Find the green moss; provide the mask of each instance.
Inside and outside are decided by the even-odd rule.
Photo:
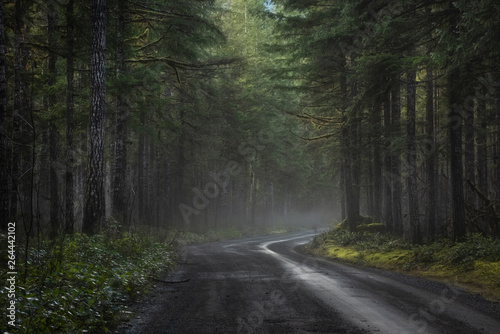
[[[399,270],[403,269],[405,265],[412,256],[411,252],[407,250],[397,250],[384,253],[370,253],[365,256],[365,263],[381,268],[386,269],[395,269]]]
[[[426,245],[410,245],[402,240],[381,233],[351,232],[340,229],[333,229],[315,238],[310,247],[311,252],[327,257],[353,263],[399,272],[403,272],[407,274],[455,283],[473,292],[481,294],[490,299],[500,301],[500,240],[474,235],[470,235],[466,241],[459,243],[452,243],[446,239]]]

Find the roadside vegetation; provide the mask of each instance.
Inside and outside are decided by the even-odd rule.
[[[151,278],[173,267],[176,253],[172,247],[167,244],[159,242],[150,237],[114,231],[89,236],[82,234],[73,234],[62,239],[41,241],[29,248],[28,255],[19,248],[19,255],[16,295],[16,327],[9,327],[7,333],[16,333],[15,328],[21,333],[105,333],[110,323],[121,313],[126,311],[126,306],[152,287]],[[7,289],[5,286],[0,297],[2,305],[7,305]],[[6,309],[2,308],[3,318],[7,318]],[[2,334],[8,328],[1,328]]]
[[[316,236],[308,247],[310,253],[351,263],[374,267],[432,279],[450,282],[474,293],[478,293],[491,300],[500,301],[500,240],[490,237],[485,237],[480,234],[468,234],[461,242],[454,242],[448,239],[441,239],[434,241],[428,241],[418,245],[407,242],[403,238],[379,231],[382,224],[361,225],[360,231],[350,232],[342,224]]]

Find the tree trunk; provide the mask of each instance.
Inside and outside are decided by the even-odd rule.
[[[393,199],[392,191],[393,193],[392,156],[390,149],[392,138],[391,112],[390,97],[390,92],[388,91],[384,93],[383,109],[384,107],[384,141],[386,150],[384,156],[384,178],[385,182],[384,193],[384,215],[387,231],[392,232],[394,231],[394,222],[392,208]]]
[[[472,91],[465,93],[466,99],[463,103],[462,110],[464,113],[464,123],[463,127],[464,139],[464,146],[465,150],[464,155],[464,178],[474,184],[476,184],[475,179],[475,145],[474,141],[475,133],[474,129],[475,125],[474,106],[474,92],[472,87]],[[476,197],[472,189],[468,185],[465,189],[465,202],[474,209],[476,205]],[[469,63],[466,67],[466,71],[464,79],[468,82],[473,82],[473,77],[471,65]]]
[[[374,175],[373,180],[373,202],[374,210],[373,214],[376,219],[379,220],[382,218],[382,179],[381,181],[382,173],[381,143],[380,141],[382,133],[381,132],[382,127],[380,114],[381,110],[381,105],[378,105],[373,112],[373,124],[375,128],[373,146],[373,171]]]
[[[355,202],[354,197],[355,196],[353,186],[353,175],[351,167],[352,163],[351,158],[350,145],[350,135],[349,126],[344,122],[342,130],[342,149],[344,172],[344,183],[346,203],[346,216],[348,223],[349,228],[352,232],[355,230],[358,218],[359,218],[356,214]]]
[[[246,218],[247,223],[251,228],[255,227],[256,219],[255,220],[256,208],[256,180],[254,168],[252,163],[249,163],[248,171],[249,179],[249,185],[248,200],[246,208],[246,213],[247,211]]]
[[[145,203],[145,196],[144,191],[145,177],[144,173],[145,169],[145,137],[144,133],[145,123],[145,110],[140,111],[139,119],[141,126],[142,130],[139,134],[137,158],[137,191],[138,219],[141,223],[145,217],[145,211],[144,207]]]
[[[403,228],[402,205],[401,201],[402,197],[401,165],[400,151],[399,147],[393,147],[391,151],[392,156],[391,157],[392,166],[391,170],[392,176],[392,208],[394,232],[395,232],[401,236]],[[391,92],[391,114],[392,136],[393,139],[401,137],[401,131],[400,120],[401,116],[400,99],[400,87],[399,76],[397,76],[394,81],[394,85]]]
[[[500,202],[500,114],[498,111],[496,114],[496,124],[494,138],[496,139],[495,152],[495,174],[496,180],[495,178],[493,186],[496,191],[495,195],[498,202]],[[493,106],[497,111],[500,110],[500,91],[497,89],[496,93]],[[500,75],[496,75],[497,83],[500,79]],[[500,62],[500,57],[497,57],[498,62]]]
[[[360,202],[361,188],[361,153],[362,155],[361,146],[362,139],[361,122],[361,118],[358,114],[358,111],[354,109],[352,112],[350,130],[351,128],[350,141],[351,165],[353,188],[352,204],[355,220],[359,222],[360,212],[360,208],[361,200]],[[351,89],[350,96],[354,97],[357,93],[357,86],[355,82],[351,84]]]
[[[356,225],[359,218],[359,197],[356,203],[356,192],[354,188],[355,177],[355,173],[353,169],[352,140],[355,139],[351,137],[356,133],[355,125],[352,119],[349,119],[347,113],[347,81],[345,65],[345,58],[341,57],[343,62],[340,77],[341,100],[342,108],[342,123],[341,143],[344,178],[344,182],[346,205],[346,216],[348,225],[350,230],[353,231],[356,229]]]
[[[130,90],[125,88],[125,81],[123,77],[127,70],[125,60],[124,48],[125,20],[125,13],[126,1],[120,1],[118,10],[117,33],[116,68],[116,74],[117,80],[122,88],[117,97],[117,107],[115,125],[114,162],[113,185],[113,216],[125,225],[127,208],[126,193],[127,145],[126,147],[127,132],[127,122],[129,106],[125,96]]]
[[[450,163],[451,175],[450,179],[451,185],[452,216],[453,224],[453,239],[458,240],[465,236],[466,232],[465,218],[464,181],[462,156],[463,152],[462,145],[462,141],[463,123],[461,99],[462,87],[460,71],[459,67],[453,67],[448,75],[448,124],[450,151]],[[452,1],[450,1],[449,6],[452,11],[450,19],[450,31],[452,36],[457,36],[457,19],[459,14]],[[454,64],[451,66],[459,66]]]
[[[189,204],[192,202],[187,201],[187,197],[184,191],[185,175],[184,171],[184,167],[186,163],[186,132],[184,127],[186,126],[184,116],[185,118],[185,112],[181,106],[179,113],[179,119],[181,124],[179,138],[178,137],[177,165],[178,175],[176,184],[174,188],[174,191],[177,203],[176,203],[175,207],[179,207],[179,205],[185,201]],[[181,219],[178,220],[181,221]]]
[[[3,1],[0,4],[0,220],[0,231],[6,231],[9,220],[9,186],[10,182],[9,177],[8,153],[7,116],[7,89],[6,66],[5,49],[6,45],[4,25],[5,18],[4,13],[4,6]]]
[[[18,200],[22,207],[22,218],[25,224],[31,223],[32,211],[32,199],[33,183],[26,180],[30,177],[33,181],[33,162],[32,158],[33,150],[33,144],[29,142],[32,138],[27,129],[34,129],[34,124],[30,124],[30,118],[27,88],[25,82],[25,72],[28,62],[28,56],[25,44],[25,38],[27,31],[23,21],[27,5],[20,0],[16,0],[15,5],[14,53],[14,104],[12,134],[11,177],[12,184],[11,188],[10,211],[10,217],[11,221],[15,221],[18,213]]]
[[[407,75],[407,162],[408,166],[407,183],[409,213],[410,242],[415,243],[421,243],[421,234],[419,217],[418,198],[417,180],[416,141],[416,135],[415,131],[416,123],[416,107],[415,103],[416,93],[416,73],[412,68]]]
[[[435,225],[436,217],[436,193],[437,189],[436,180],[436,168],[435,164],[436,160],[436,150],[434,120],[434,104],[433,71],[429,66],[426,71],[426,126],[425,126],[427,137],[426,147],[425,151],[426,155],[427,189],[426,193],[427,201],[427,234],[430,239],[434,239],[436,229]]]
[[[73,232],[73,226],[75,221],[74,204],[74,197],[75,193],[74,188],[74,161],[75,157],[74,148],[74,126],[73,122],[74,114],[74,0],[68,0],[66,9],[67,31],[67,36],[66,40],[67,46],[66,73],[66,82],[67,86],[66,91],[66,161],[65,188],[65,195],[66,199],[65,208],[65,233],[70,234]]]
[[[368,157],[368,178],[366,194],[367,202],[367,207],[368,215],[373,217],[375,209],[374,208],[374,197],[375,199],[374,190],[374,182],[373,161],[372,152],[373,146],[367,151]]]
[[[343,159],[340,165],[340,187],[339,185],[340,191],[340,195],[341,217],[341,221],[345,220],[347,216],[346,207],[346,202],[345,181],[345,165],[343,161]]]
[[[489,195],[488,182],[488,160],[487,135],[488,131],[487,126],[488,118],[487,120],[485,102],[479,98],[478,103],[477,117],[478,117],[479,128],[476,133],[477,143],[477,177],[478,187],[481,192],[487,196]]]
[[[57,130],[56,120],[53,117],[49,122],[49,139],[50,173],[50,213],[51,237],[54,238],[57,236],[60,226],[59,212],[60,208],[58,170],[58,158],[59,154],[58,150],[59,134]],[[58,19],[55,7],[51,4],[49,4],[47,13],[48,25],[48,44],[49,48],[48,69],[49,80],[48,81],[48,85],[54,89],[56,82],[56,78],[57,72],[56,68],[57,56],[53,50],[55,50],[57,46],[56,27]],[[55,107],[57,99],[55,93],[51,92],[48,97],[48,106],[49,110]]]
[[[91,6],[92,28],[91,79],[91,102],[90,125],[90,140],[87,185],[83,223],[83,232],[87,234],[94,234],[96,230],[96,225],[101,224],[105,217],[104,171],[104,130],[105,108],[106,86],[105,76],[106,66],[105,51],[106,43],[105,26],[106,22],[106,0],[92,0]]]

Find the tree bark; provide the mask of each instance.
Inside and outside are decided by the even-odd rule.
[[[477,115],[479,127],[476,133],[477,147],[477,177],[478,187],[481,192],[487,196],[489,195],[488,182],[488,168],[487,135],[488,131],[487,124],[488,121],[486,113],[485,102],[479,98],[478,105]]]
[[[246,208],[246,219],[247,223],[251,228],[255,227],[256,219],[255,220],[256,208],[256,178],[253,163],[249,163],[248,168],[248,176],[249,180],[248,187],[248,200]]]
[[[57,130],[56,120],[53,116],[49,122],[49,145],[50,167],[50,213],[51,237],[54,238],[57,236],[60,226],[59,212],[60,208],[58,170],[58,160],[59,154],[58,150],[59,134]],[[56,70],[57,55],[54,51],[57,46],[56,27],[58,19],[54,4],[49,4],[47,9],[48,29],[48,44],[49,48],[48,69],[49,80],[48,81],[48,85],[54,88],[56,82],[57,68]],[[48,98],[48,106],[49,110],[55,107],[57,99],[53,89]]]
[[[373,189],[374,193],[373,195],[374,217],[379,221],[382,217],[382,179],[381,181],[382,173],[381,143],[380,141],[382,136],[381,130],[382,128],[380,113],[381,111],[381,105],[379,105],[374,109],[373,116],[373,123],[375,128],[374,139],[373,146],[374,144],[373,153],[374,151],[373,160],[373,171],[374,175],[373,180]]]
[[[145,217],[145,196],[144,192],[145,176],[144,174],[145,170],[145,138],[144,131],[140,131],[139,136],[138,144],[138,148],[137,172],[137,189],[138,211],[138,220],[143,221]],[[145,111],[140,111],[139,121],[143,130],[145,126]]]
[[[384,93],[384,100],[383,104],[384,108],[384,141],[385,145],[384,164],[384,200],[384,215],[387,231],[392,232],[394,231],[394,221],[392,209],[393,203],[393,194],[392,155],[390,149],[392,138],[391,112],[390,97],[390,92],[388,91]]]
[[[91,81],[91,103],[90,126],[90,143],[86,197],[85,204],[83,222],[83,232],[87,234],[94,234],[97,226],[102,223],[105,217],[104,173],[104,129],[106,86],[105,76],[106,68],[105,50],[106,46],[106,0],[92,0],[91,8],[92,26]]]
[[[436,229],[435,225],[436,217],[436,194],[437,190],[436,175],[436,151],[434,119],[434,98],[433,71],[429,66],[426,70],[426,123],[425,127],[427,136],[426,148],[425,152],[426,163],[427,189],[426,193],[427,201],[427,234],[430,239],[434,239]]]
[[[398,147],[393,147],[391,151],[392,156],[391,158],[392,166],[391,170],[392,174],[392,208],[394,231],[401,236],[403,230],[402,199],[401,163],[400,150]],[[401,136],[401,128],[400,121],[401,117],[400,96],[400,85],[399,76],[397,76],[394,81],[391,93],[391,113],[392,135],[392,139],[395,139]]]
[[[462,110],[464,113],[464,122],[463,126],[464,140],[464,172],[465,180],[469,180],[472,184],[476,184],[475,179],[475,145],[474,141],[475,133],[474,126],[475,128],[474,101],[473,97],[475,93],[469,89],[469,90],[465,95],[466,98],[463,102]],[[476,197],[473,191],[470,187],[465,187],[465,203],[475,209],[475,199]],[[469,63],[466,67],[466,71],[464,79],[468,82],[473,82],[473,77],[471,65]]]
[[[4,7],[3,0],[0,4],[0,221],[0,230],[5,231],[9,220],[9,186],[10,182],[9,177],[8,152],[7,115],[7,89],[6,66],[5,50],[6,46],[4,20],[5,22]]]
[[[410,241],[413,243],[421,243],[422,239],[421,234],[418,201],[417,175],[416,144],[416,135],[415,131],[416,123],[416,107],[415,103],[416,93],[416,72],[412,68],[407,75],[407,162],[408,166],[407,183],[409,214]]]
[[[374,208],[374,200],[375,196],[374,191],[374,181],[373,162],[373,158],[372,154],[373,144],[367,152],[368,156],[368,175],[367,186],[366,195],[367,203],[368,215],[373,217],[375,209]]]
[[[356,221],[359,221],[360,215],[360,208],[361,200],[360,202],[361,188],[361,163],[362,165],[361,156],[362,153],[361,148],[362,137],[361,124],[361,118],[358,114],[358,110],[352,109],[350,117],[350,142],[351,164],[352,177],[353,187],[352,202],[354,217]],[[357,93],[357,85],[354,81],[351,85],[350,97],[354,97]]]
[[[448,74],[448,130],[450,150],[450,163],[451,175],[450,179],[451,185],[452,216],[453,226],[453,239],[456,240],[463,238],[466,233],[465,217],[464,182],[462,157],[463,151],[462,146],[463,124],[461,97],[462,89],[460,70],[455,63]],[[450,32],[452,36],[457,36],[457,20],[459,14],[452,1],[450,1],[449,6],[452,12],[450,19]]]
[[[500,202],[500,114],[498,111],[496,114],[496,122],[494,138],[496,139],[495,152],[494,151],[495,159],[495,166],[496,164],[495,173],[495,178],[493,186],[496,191],[495,195],[498,202]],[[494,103],[493,105],[496,110],[500,110],[500,91],[497,89],[494,99]],[[498,71],[496,76],[497,82],[500,81],[500,75]],[[497,57],[497,66],[500,61],[500,57]]]
[[[346,202],[345,181],[345,166],[343,162],[340,165],[340,176],[339,180],[340,184],[339,186],[340,190],[340,196],[341,216],[341,221],[345,220],[347,216],[346,209]]]
[[[33,179],[33,173],[32,146],[30,142],[31,136],[27,129],[34,129],[34,124],[30,124],[30,118],[27,88],[25,82],[25,72],[28,62],[28,56],[25,44],[25,38],[28,28],[24,24],[23,19],[28,5],[20,0],[15,0],[15,7],[14,50],[14,104],[12,134],[11,179],[10,219],[15,222],[18,212],[18,200],[22,207],[22,219],[26,224],[31,222],[33,196],[32,198],[33,184],[27,178]]]
[[[129,91],[125,86],[125,82],[123,77],[127,70],[125,60],[124,40],[125,28],[125,15],[126,1],[120,1],[118,9],[117,32],[116,69],[116,74],[117,80],[121,89],[117,96],[117,107],[115,123],[114,163],[113,184],[113,216],[124,224],[126,221],[126,210],[127,208],[126,193],[127,148],[126,144],[127,134],[127,122],[129,107],[125,94]]]
[[[75,221],[74,202],[74,197],[75,193],[74,188],[74,162],[75,156],[74,149],[74,126],[73,122],[74,114],[74,0],[69,0],[66,6],[67,34],[66,42],[67,46],[66,73],[66,154],[65,192],[66,201],[65,204],[65,233],[70,234],[73,232],[73,226]]]
[[[176,203],[175,207],[179,207],[179,205],[185,201],[187,201],[186,203],[191,203],[187,199],[184,189],[185,177],[184,168],[186,161],[186,142],[185,117],[185,113],[181,106],[179,113],[179,119],[181,124],[179,138],[178,137],[177,154],[178,173],[177,181],[174,188],[177,203]],[[181,221],[181,219],[178,220]]]
[[[355,231],[357,223],[359,219],[359,197],[356,203],[356,192],[354,188],[355,177],[356,177],[353,166],[352,156],[352,137],[356,132],[355,125],[353,121],[348,118],[347,111],[347,81],[345,63],[345,58],[341,57],[343,62],[340,75],[340,83],[342,112],[342,122],[341,145],[343,160],[344,182],[346,205],[346,215],[348,226],[351,231]]]

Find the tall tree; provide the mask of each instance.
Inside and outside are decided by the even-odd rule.
[[[74,166],[75,156],[74,133],[74,74],[75,70],[74,59],[74,39],[75,35],[74,30],[74,0],[68,0],[66,7],[66,24],[67,28],[66,45],[67,50],[66,61],[66,142],[66,160],[65,183],[65,233],[72,233],[75,220],[74,199],[75,195],[74,184]]]
[[[4,22],[5,20],[4,6],[3,1],[0,4],[0,220],[0,230],[6,230],[9,217],[9,178],[8,153],[7,116],[7,87],[6,64],[6,58],[5,47],[6,49],[5,28]]]
[[[416,128],[416,71],[413,69],[409,69],[407,75],[407,129],[406,133],[407,147],[407,167],[408,165],[407,178],[408,204],[409,210],[409,229],[410,239],[412,243],[421,243],[421,237],[419,215],[419,205],[417,186],[417,160],[416,137],[415,126]],[[410,53],[410,56],[413,56],[413,49]]]
[[[461,238],[466,235],[465,214],[464,185],[462,154],[463,154],[462,144],[463,126],[462,91],[463,93],[462,84],[463,77],[458,64],[453,64],[449,71],[447,79],[448,101],[448,125],[450,154],[451,184],[453,231],[453,236],[455,240]],[[456,37],[458,21],[460,12],[454,5],[453,1],[449,1],[449,8],[451,12],[449,26],[451,36]],[[450,56],[454,56],[453,51],[449,51]]]
[[[427,137],[425,142],[426,162],[427,189],[426,193],[427,221],[426,231],[429,238],[433,239],[435,235],[436,209],[436,195],[437,190],[436,181],[436,152],[435,131],[434,108],[434,87],[433,83],[434,79],[432,67],[427,67],[426,72],[426,81],[425,85],[426,93],[426,123],[425,128]]]
[[[56,119],[54,110],[56,106],[57,99],[54,87],[56,83],[57,69],[56,70],[57,56],[55,51],[57,47],[56,27],[58,19],[56,9],[52,2],[47,7],[47,16],[48,28],[47,26],[49,52],[48,63],[48,86],[52,88],[47,98],[49,108],[51,116],[49,123],[49,139],[50,173],[50,215],[51,233],[52,237],[56,237],[60,226],[59,212],[60,210],[58,168],[58,150],[59,134],[57,128]]]
[[[373,216],[378,220],[382,219],[382,201],[383,197],[382,195],[383,191],[382,186],[382,160],[381,147],[382,129],[381,116],[382,104],[379,104],[374,107],[372,119],[374,129],[373,146],[374,144],[373,153],[374,153],[373,158],[374,172],[373,195],[374,209]]]
[[[386,149],[384,157],[384,197],[384,217],[386,225],[388,231],[393,232],[395,227],[394,217],[392,208],[393,206],[393,179],[394,175],[392,173],[392,154],[390,153],[390,149],[392,137],[391,109],[390,98],[390,91],[384,92],[383,101],[384,137],[384,142],[387,149]]]
[[[129,106],[126,95],[131,93],[125,80],[125,76],[127,71],[125,50],[126,24],[125,11],[127,7],[127,1],[118,1],[118,17],[116,25],[116,75],[118,84],[120,88],[116,98],[115,135],[114,149],[113,194],[113,216],[117,219],[124,223],[126,222],[127,203],[126,198],[126,191],[127,149],[126,143],[127,135],[127,119],[129,110]]]
[[[475,185],[476,150],[475,145],[475,100],[473,99],[474,93],[474,87],[463,85],[464,92],[461,93],[461,97],[465,97],[465,99],[461,101],[461,111],[463,114],[463,130],[464,152],[464,177],[466,181]],[[466,186],[464,191],[465,203],[470,207],[471,211],[475,210],[476,197],[473,190],[468,186]],[[463,73],[462,80],[466,80],[470,82],[474,82],[472,64],[468,62]]]
[[[15,7],[14,40],[14,97],[12,133],[11,178],[11,183],[10,216],[11,220],[15,220],[18,213],[19,202],[22,208],[22,218],[27,227],[32,221],[33,208],[32,205],[33,198],[32,194],[33,190],[33,152],[34,148],[30,144],[30,139],[33,139],[32,132],[34,128],[35,124],[31,124],[30,112],[27,87],[26,82],[26,71],[29,58],[26,42],[26,37],[29,33],[30,26],[25,24],[24,18],[30,4],[28,1],[16,0],[14,5]]]
[[[91,62],[91,99],[90,122],[90,144],[88,156],[88,171],[83,222],[82,230],[89,235],[95,233],[96,229],[105,217],[104,171],[104,132],[106,85],[106,81],[105,77],[106,71],[106,0],[92,0],[91,7],[92,39]]]
[[[401,164],[401,151],[396,139],[401,138],[401,104],[400,97],[401,91],[400,78],[398,74],[394,79],[391,91],[391,121],[393,140],[391,160],[392,164],[391,172],[392,176],[392,211],[394,227],[394,231],[401,236],[403,229],[402,194],[403,196],[402,187]]]

